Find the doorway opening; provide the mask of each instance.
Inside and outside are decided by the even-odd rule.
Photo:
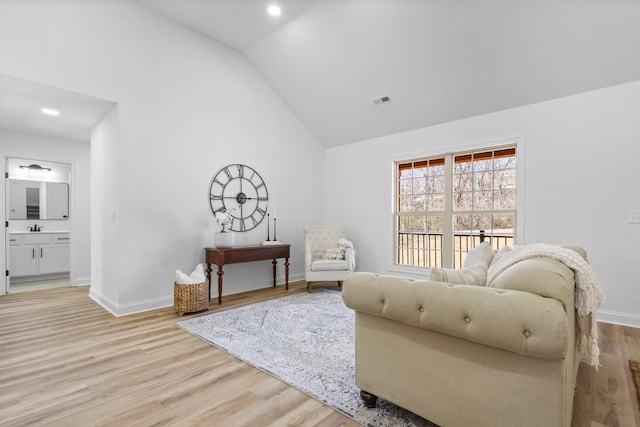
[[[7,292],[11,293],[71,286],[71,265],[70,258],[71,232],[70,198],[71,164],[38,159],[7,157],[6,162],[5,186],[6,218],[5,232],[7,244],[5,254],[5,264],[7,268]]]

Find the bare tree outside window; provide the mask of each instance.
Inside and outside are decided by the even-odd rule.
[[[453,154],[440,157],[397,163],[396,242],[395,264],[418,267],[438,267],[445,266],[461,267],[468,251],[480,242],[481,235],[497,249],[502,246],[513,244],[515,237],[516,213],[516,149],[512,146],[495,149]],[[451,190],[447,192],[448,182]]]

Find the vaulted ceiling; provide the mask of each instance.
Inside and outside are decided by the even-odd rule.
[[[138,0],[144,5],[242,52],[324,146],[330,147],[570,95],[640,79],[640,2],[627,0],[304,0],[272,0],[282,6],[280,21],[266,15],[266,1],[259,0]],[[371,99],[387,95],[391,101],[375,105]]]
[[[278,18],[266,15],[266,0],[134,0],[145,7],[245,55],[324,147],[331,147],[468,117],[539,102],[640,79],[640,1],[622,0],[272,0],[283,8]],[[375,105],[372,99],[387,96],[390,101]]]

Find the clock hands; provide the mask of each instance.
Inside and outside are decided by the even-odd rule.
[[[244,179],[240,179],[240,191],[237,196],[236,199],[237,201],[240,205],[240,218],[244,218],[243,209],[243,205],[247,202],[247,197],[245,193],[244,195],[243,188],[243,180]],[[243,174],[243,169],[239,164],[238,168],[239,174],[241,178],[242,178]],[[243,230],[244,228],[244,220],[243,219],[241,223]]]
[[[243,204],[247,202],[245,201],[252,200],[256,200],[261,198],[258,198],[248,197],[243,193],[239,193],[238,195],[234,196],[225,196],[217,198],[215,199],[229,199],[236,200],[239,204]]]
[[[260,201],[267,200],[267,198],[258,196],[259,197],[249,197],[245,195],[243,194],[245,193],[239,193],[238,195],[234,196],[228,196],[216,197],[213,199],[233,199],[239,201],[239,199],[246,200],[258,200]],[[245,197],[241,197],[242,194]]]

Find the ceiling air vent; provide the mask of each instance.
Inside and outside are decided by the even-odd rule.
[[[383,96],[381,96],[373,98],[372,97],[372,101],[374,105],[381,105],[390,101],[390,97],[385,95]]]

